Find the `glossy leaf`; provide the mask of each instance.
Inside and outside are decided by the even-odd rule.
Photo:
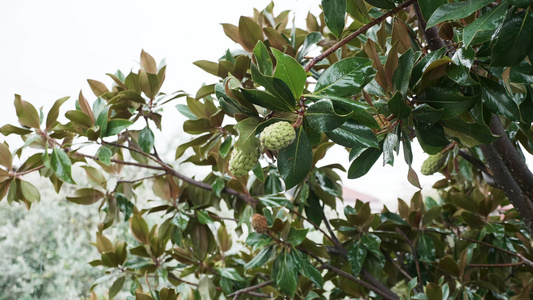
[[[150,128],[147,125],[140,133],[138,139],[139,145],[143,151],[144,152],[149,154],[152,149],[154,145],[154,135]]]
[[[381,155],[383,151],[379,148],[368,148],[358,155],[353,162],[352,162],[348,171],[348,179],[355,179],[361,177],[367,173],[372,167]]]
[[[420,102],[427,104],[433,108],[438,110],[443,109],[442,119],[450,119],[455,117],[459,115],[473,106],[475,102],[479,100],[480,96],[472,97],[467,97],[460,94],[456,89],[435,86],[426,89],[424,93]]]
[[[530,8],[529,8],[514,15],[506,21],[498,32],[494,45],[491,52],[491,66],[515,66],[524,60],[533,47],[533,39],[531,38],[533,35],[533,13]]]
[[[372,61],[366,58],[356,57],[350,57],[339,61],[328,68],[319,78],[315,87],[314,94],[323,95],[331,95],[339,97],[344,97],[351,96],[361,91],[364,86],[372,80],[376,72],[372,67]]]
[[[237,146],[244,151],[249,152],[257,148],[258,144],[258,140],[256,137],[256,130],[259,124],[260,120],[257,118],[248,118],[241,121],[233,127],[239,132],[239,138],[236,143]]]
[[[447,3],[449,1],[445,0],[434,0],[430,1],[422,1],[418,2],[423,18],[427,21],[436,9],[442,5]]]
[[[394,94],[394,95],[388,102],[387,104],[390,111],[396,118],[400,119],[404,119],[408,117],[411,113],[411,107],[405,103],[404,97],[399,91]]]
[[[77,184],[73,180],[71,176],[71,162],[69,156],[61,149],[57,147],[54,147],[51,155],[50,162],[51,166],[55,173],[57,177],[66,182],[72,184]]]
[[[375,120],[372,115],[369,114],[370,106],[348,99],[334,96],[330,95],[310,95],[306,94],[304,97],[317,100],[326,99],[331,100],[334,106],[335,110],[343,111],[343,113],[352,113],[350,118],[362,124],[375,129],[379,128],[379,126]]]
[[[345,23],[346,5],[346,0],[322,0],[321,2],[324,13],[324,18],[327,26],[336,37],[338,38],[342,32],[344,28]]]
[[[99,160],[100,161],[104,164],[108,166],[111,164],[111,158],[113,154],[111,150],[108,148],[104,146],[101,146],[98,150],[96,154]]]
[[[322,132],[330,131],[340,126],[350,117],[352,113],[342,115],[336,112],[333,105],[331,101],[326,99],[318,101],[309,107],[306,111],[305,116],[310,125],[317,131]]]
[[[414,61],[414,53],[412,49],[410,49],[403,54],[402,54],[398,60],[398,66],[394,72],[392,77],[393,85],[394,89],[400,92],[403,97],[407,97],[407,92],[409,85],[410,78],[413,67]]]
[[[299,99],[303,92],[306,80],[306,73],[303,67],[292,57],[279,51],[279,50],[272,48],[272,52],[276,60],[276,67],[274,77],[283,80],[291,90],[295,99]]]
[[[254,89],[241,89],[242,94],[245,98],[249,102],[271,110],[276,111],[292,111],[293,107],[287,106],[287,102],[283,101],[269,93],[265,91]]]
[[[390,9],[395,8],[395,5],[393,1],[391,0],[366,0],[364,1],[376,7],[386,9]]]
[[[426,104],[422,104],[413,109],[412,113],[413,117],[417,122],[417,127],[427,128],[438,122],[441,118],[443,114],[443,108],[439,109],[432,108],[432,107]]]
[[[306,277],[310,279],[318,288],[323,288],[323,283],[324,279],[323,279],[321,274],[308,260],[305,254],[296,249],[292,250],[292,254],[296,261],[299,267],[299,271]]]
[[[343,146],[350,148],[363,148],[372,147],[379,148],[379,144],[376,136],[372,130],[366,126],[360,124],[352,120],[349,120],[339,127],[333,130],[326,133],[329,138],[336,143]]]
[[[112,136],[117,134],[121,132],[133,124],[134,123],[130,121],[125,119],[113,119],[108,122],[106,134],[105,136]]]
[[[271,276],[273,281],[277,284],[281,291],[282,291],[290,296],[293,296],[295,292],[297,287],[298,269],[297,263],[292,254],[286,251],[282,251],[277,257],[273,264]]]
[[[275,246],[271,245],[269,246],[264,248],[251,260],[243,267],[246,269],[251,269],[265,265],[275,252]]]
[[[472,42],[475,44],[483,42],[490,40],[495,30],[500,26],[502,21],[506,14],[508,5],[504,1],[496,7],[486,12],[473,22],[463,29],[463,41],[466,49],[468,48]]]
[[[488,79],[480,77],[481,82],[483,87],[482,92],[482,100],[485,105],[488,109],[494,113],[503,115],[513,121],[517,121],[520,120],[520,112],[517,104],[507,93],[504,87]]]
[[[286,189],[290,189],[303,180],[307,175],[311,168],[312,160],[312,150],[307,136],[302,126],[296,129],[296,137],[294,142],[287,147],[279,150],[278,157],[278,168],[281,176],[285,183]]]
[[[252,64],[251,69],[252,77],[254,81],[264,87],[264,88],[278,99],[278,101],[284,103],[284,111],[294,111],[296,100],[292,92],[285,82],[277,78],[262,75],[256,67]]]
[[[470,15],[476,11],[493,2],[490,0],[468,0],[461,2],[449,3],[442,5],[436,9],[429,19],[427,23],[427,28],[433,27],[439,23],[450,20],[456,20],[468,17]]]
[[[253,55],[254,61],[260,73],[266,76],[272,76],[273,74],[273,63],[271,57],[267,48],[264,44],[263,42],[259,41],[255,46],[253,50]]]
[[[448,135],[456,137],[463,141],[462,134],[473,139],[473,140],[464,141],[467,146],[471,147],[475,146],[480,143],[485,144],[489,144],[497,140],[497,137],[493,136],[489,128],[486,126],[475,123],[468,123],[464,121],[460,118],[456,118],[449,120],[441,120],[440,122],[447,130]],[[457,135],[451,133],[450,130],[460,133],[461,135],[457,136]]]
[[[362,244],[361,240],[357,240],[354,244],[350,249],[348,253],[348,260],[350,264],[352,270],[352,274],[356,276],[361,272],[366,256],[368,252],[366,248]]]
[[[297,229],[293,227],[291,227],[289,234],[286,241],[290,244],[295,247],[301,244],[306,237],[307,234],[309,230],[307,229]]]
[[[515,6],[522,8],[524,8],[528,6],[533,5],[533,0],[506,0],[506,1]]]

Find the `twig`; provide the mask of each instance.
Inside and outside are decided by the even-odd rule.
[[[378,24],[387,18],[395,14],[401,10],[416,2],[418,0],[408,0],[395,8],[389,11],[383,15],[379,17],[374,19],[367,24],[357,30],[334,45],[316,57],[311,60],[305,67],[305,71],[308,72],[312,69],[314,65],[322,60],[346,44],[353,39],[362,34],[372,27]]]
[[[478,267],[482,268],[487,267],[507,267],[520,266],[524,264],[525,263],[523,260],[516,263],[510,263],[492,264],[467,264],[467,266],[472,267]]]
[[[135,179],[131,180],[118,180],[117,183],[134,183],[139,181],[143,181],[145,180],[157,178],[163,176],[167,174],[168,173],[163,173],[161,174],[157,174],[140,178]]]
[[[392,258],[388,252],[384,251],[382,251],[383,254],[388,261],[391,262],[396,269],[409,280],[409,281],[413,279],[405,270],[403,270],[401,266]]]
[[[238,299],[240,295],[245,294],[249,294],[249,293],[258,289],[269,285],[273,283],[273,281],[271,280],[269,280],[262,283],[252,286],[242,289],[228,295],[226,296],[229,297],[235,297],[232,299]],[[259,294],[261,295],[265,295],[267,296],[262,298],[266,298],[270,297],[270,295],[264,294]],[[255,293],[254,293],[256,297],[262,297]]]
[[[413,245],[410,240],[407,236],[401,229],[397,227],[395,230],[402,235],[410,247],[412,251],[418,276],[418,288],[423,291],[423,285],[420,267],[420,264],[418,258],[417,253]]]

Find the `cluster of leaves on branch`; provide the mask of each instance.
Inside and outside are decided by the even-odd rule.
[[[323,0],[320,16],[307,15],[307,29],[291,27],[288,10],[276,15],[271,4],[251,17],[240,17],[238,25],[222,24],[225,33],[245,51],[228,51],[216,62],[198,60],[195,64],[221,80],[201,87],[193,97],[180,91],[169,95],[159,92],[165,77],[165,65],[157,66],[153,58],[143,51],[138,73],[108,75],[115,81],[111,89],[96,80],[88,81],[97,99],[91,103],[80,93],[74,109],[66,111],[67,124],[58,123],[59,108],[67,99],[59,99],[46,115],[16,95],[15,104],[21,127],[5,124],[0,133],[21,135],[25,145],[13,151],[19,157],[28,147],[40,149],[17,168],[13,168],[11,148],[0,143],[1,193],[11,202],[23,202],[29,207],[39,199],[39,191],[22,176],[36,170],[59,190],[63,183],[76,184],[70,172],[73,163],[83,168],[93,185],[79,188],[69,201],[86,205],[97,203],[107,215],[95,237],[101,259],[90,264],[104,267],[107,275],[99,281],[114,280],[108,296],[113,297],[128,283],[136,299],[216,298],[222,297],[322,299],[352,297],[398,299],[420,299],[530,297],[532,265],[531,241],[533,185],[518,144],[533,154],[533,65],[533,14],[530,0],[469,1]],[[416,139],[426,153],[446,157],[434,168],[447,176],[434,186],[442,192],[439,202],[415,193],[410,206],[400,200],[398,212],[371,213],[368,203],[357,202],[354,206],[339,207],[337,199],[343,199],[339,172],[347,172],[349,179],[364,176],[381,156],[384,164],[392,165],[401,147],[406,164],[414,162],[410,144]],[[175,159],[212,168],[201,182],[177,171],[178,164],[160,159],[152,130],[161,129],[161,107],[171,100],[180,102],[175,107],[188,118],[182,128],[194,138],[176,148]],[[256,155],[262,130],[277,122],[290,122],[297,136],[280,150],[261,149],[262,157],[249,173],[227,167],[233,155]],[[133,245],[107,239],[105,228],[127,220],[136,241]],[[150,185],[159,201],[144,210],[137,207],[136,190],[143,184]],[[335,143],[349,150],[345,161],[323,166],[320,161]],[[407,176],[412,185],[419,186],[417,172],[410,167]],[[151,227],[144,218],[153,213],[162,219]],[[131,170],[145,169],[150,173],[133,179]],[[323,211],[336,210],[341,217],[329,220]],[[114,187],[106,184],[111,176],[119,178]],[[225,218],[220,207],[227,207],[233,216]],[[95,153],[85,150],[87,145],[99,145]],[[245,242],[237,246],[232,230]],[[516,209],[502,210],[510,201]]]

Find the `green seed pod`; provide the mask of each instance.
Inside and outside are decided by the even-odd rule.
[[[260,136],[260,140],[262,147],[274,151],[279,150],[288,146],[293,142],[296,136],[296,132],[290,123],[282,121],[268,126],[261,132]]]
[[[431,175],[443,168],[446,160],[446,155],[443,154],[439,152],[440,153],[438,153],[434,155],[430,155],[423,163],[421,167],[421,173],[424,175]]]
[[[249,171],[253,169],[257,162],[260,156],[259,148],[254,148],[254,150],[250,152],[244,152],[242,149],[235,147],[231,153],[231,157],[229,163],[229,170],[234,176],[239,177],[246,175]]]

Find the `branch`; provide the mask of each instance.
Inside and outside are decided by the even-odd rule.
[[[262,283],[252,286],[239,290],[231,294],[227,295],[227,297],[235,297],[232,299],[238,299],[240,295],[245,294],[249,294],[253,291],[258,289],[269,285],[273,283],[273,281],[269,280]],[[253,297],[254,296],[259,297],[268,298],[271,296],[267,294],[262,294],[254,293]]]
[[[423,33],[425,38],[428,43],[430,50],[434,51],[446,46],[446,45],[442,39],[440,39],[438,30],[436,26],[430,28],[426,30],[426,22],[423,17],[418,3],[416,3],[412,6],[414,6],[415,13],[419,22],[420,28]]]
[[[505,194],[511,203],[523,219],[527,229],[531,234],[533,231],[533,208],[530,200],[524,194],[522,190],[514,179],[513,175],[506,166],[501,157],[496,150],[494,145],[480,145],[480,148],[490,168],[495,175],[494,179],[499,186],[501,186]]]
[[[507,135],[499,118],[496,114],[492,114],[490,129],[493,134],[501,136],[493,144],[496,150],[511,173],[517,184],[528,197],[530,201],[533,200],[533,173],[530,171],[520,155],[517,151],[514,145]],[[496,172],[495,176],[497,176]]]
[[[320,227],[310,220],[297,211],[287,207],[288,210],[297,215],[304,220],[310,224],[317,230],[321,232],[322,234],[334,244],[335,244],[335,240],[330,236],[322,229]]]
[[[353,39],[362,34],[372,27],[378,24],[387,18],[395,14],[401,10],[416,2],[418,0],[408,0],[395,8],[389,11],[383,15],[379,17],[374,19],[367,24],[360,28],[331,47],[316,57],[311,60],[305,67],[305,71],[308,72],[319,62],[346,44]]]
[[[301,247],[296,247],[301,251],[307,254],[317,260],[321,265],[320,269],[326,269],[332,271],[337,274],[358,284],[369,290],[373,291],[386,299],[396,300],[400,299],[398,296],[388,289],[384,291],[366,282],[361,280],[350,274],[342,270],[324,262],[317,256],[306,249]]]
[[[417,272],[418,276],[418,289],[422,291],[424,290],[423,287],[422,277],[421,275],[420,264],[418,258],[417,253],[413,245],[410,240],[407,236],[401,229],[397,227],[395,230],[402,235],[410,247],[413,254],[414,259]]]

